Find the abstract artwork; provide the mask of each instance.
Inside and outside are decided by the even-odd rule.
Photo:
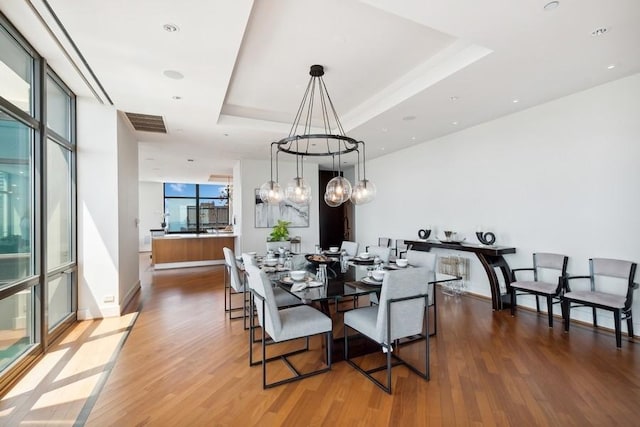
[[[270,205],[262,201],[259,196],[259,189],[255,189],[255,228],[271,228],[280,220],[286,221],[290,222],[289,228],[294,227],[309,227],[309,205],[300,205],[294,204],[288,201],[284,201],[277,205]]]

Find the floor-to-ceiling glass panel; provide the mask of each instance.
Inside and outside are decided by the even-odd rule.
[[[16,41],[1,25],[0,28],[0,95],[27,113],[32,113],[32,92],[33,70],[33,59]]]
[[[196,231],[196,224],[197,218],[196,203],[196,199],[176,198],[175,199],[165,198],[165,210],[168,227],[168,232],[191,232]]]
[[[69,263],[72,259],[71,207],[72,208],[70,151],[51,140],[47,140],[47,178],[46,182],[47,190],[47,267],[48,272],[61,265]]]
[[[0,300],[0,372],[21,356],[24,352],[30,348],[34,341],[32,334],[33,329],[31,324],[33,317],[32,306],[32,296],[33,290],[31,288],[19,292],[4,299]]]
[[[71,122],[70,118],[71,112],[71,98],[56,82],[53,78],[47,76],[46,86],[47,120],[47,127],[51,129],[69,141],[71,138]]]
[[[0,287],[34,274],[33,261],[33,200],[32,133],[31,129],[0,112]]]
[[[71,304],[72,278],[73,280],[72,274],[61,273],[61,274],[53,278],[47,283],[48,297],[48,321],[49,329],[53,329],[61,321],[68,315],[70,314],[72,309]]]

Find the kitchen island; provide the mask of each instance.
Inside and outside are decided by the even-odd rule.
[[[152,240],[152,263],[155,269],[160,269],[201,266],[223,264],[224,260],[223,248],[228,247],[234,251],[236,235],[229,232],[220,232],[209,234],[170,234],[159,236],[154,236]]]

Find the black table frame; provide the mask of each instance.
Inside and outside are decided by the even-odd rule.
[[[475,253],[486,273],[489,281],[492,299],[492,307],[494,311],[505,309],[510,306],[510,295],[512,291],[510,284],[512,279],[512,274],[509,266],[503,255],[516,253],[516,249],[513,247],[477,245],[462,243],[444,243],[439,241],[429,240],[403,240],[408,249],[422,251],[429,251],[433,248],[445,249]],[[505,282],[507,294],[501,296],[498,278],[495,271],[495,267],[500,268]]]

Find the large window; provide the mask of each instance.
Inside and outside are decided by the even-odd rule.
[[[229,206],[228,187],[223,185],[198,184],[164,183],[164,214],[167,230],[171,233],[200,233],[209,230],[223,228],[229,224]]]
[[[75,320],[75,298],[77,286],[75,243],[75,97],[35,51],[0,13],[0,391],[47,348],[50,342]]]

